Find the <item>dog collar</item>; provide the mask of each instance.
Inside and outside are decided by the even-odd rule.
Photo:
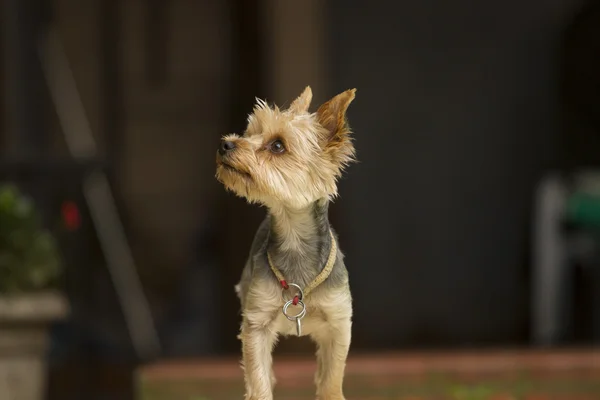
[[[326,263],[323,269],[308,286],[303,289],[298,285],[294,283],[288,284],[284,276],[275,265],[272,260],[270,253],[267,251],[268,262],[271,269],[279,281],[282,287],[282,291],[286,291],[292,286],[298,289],[299,293],[289,300],[282,294],[285,303],[282,310],[287,319],[291,321],[296,321],[297,324],[298,336],[301,336],[301,329],[300,320],[306,315],[306,308],[303,302],[304,296],[306,296],[327,279],[331,272],[335,263],[337,254],[337,243],[331,230],[329,230],[331,241],[331,246],[329,255]],[[290,316],[286,313],[291,304],[296,305],[300,304],[302,306],[302,310],[298,315]]]

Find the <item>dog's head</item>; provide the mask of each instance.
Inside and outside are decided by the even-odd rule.
[[[271,107],[265,102],[258,99],[253,111],[248,118],[248,125],[243,135],[230,134],[223,137],[217,155],[217,168],[216,177],[228,189],[251,202],[255,202],[267,205],[282,205],[293,208],[301,208],[321,198],[331,198],[337,194],[337,181],[346,165],[355,160],[355,152],[346,118],[346,111],[355,96],[355,89],[348,90],[334,97],[320,106],[315,113],[308,113],[313,91],[308,86],[301,95],[285,110],[280,110],[277,106]]]

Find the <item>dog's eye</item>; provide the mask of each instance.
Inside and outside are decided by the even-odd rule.
[[[276,140],[271,143],[270,148],[271,152],[276,153],[281,153],[285,151],[285,148],[283,144],[280,140]]]

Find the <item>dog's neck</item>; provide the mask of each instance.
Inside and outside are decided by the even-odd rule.
[[[321,199],[302,209],[291,209],[284,207],[269,207],[270,227],[270,236],[268,250],[276,266],[290,283],[294,283],[305,286],[318,274],[325,264],[329,253],[331,243],[329,231],[328,209],[329,203],[328,199]]]

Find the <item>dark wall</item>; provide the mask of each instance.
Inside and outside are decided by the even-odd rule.
[[[543,171],[557,162],[559,134],[558,121],[558,50],[562,32],[577,7],[576,2],[535,0],[494,2],[425,0],[412,2],[334,0],[329,6],[333,88],[337,91],[352,87],[358,88],[357,97],[349,112],[361,163],[352,167],[341,186],[341,198],[334,207],[336,223],[347,258],[355,302],[355,346],[468,345],[523,342],[527,340],[528,294],[527,280],[528,224],[533,187]]]
[[[600,57],[598,52],[600,48],[600,2],[593,0],[588,0],[587,5],[577,15],[566,31],[563,44],[561,95],[564,110],[563,129],[563,152],[565,156],[565,164],[566,168],[589,167],[596,167],[600,165],[600,103]]]

